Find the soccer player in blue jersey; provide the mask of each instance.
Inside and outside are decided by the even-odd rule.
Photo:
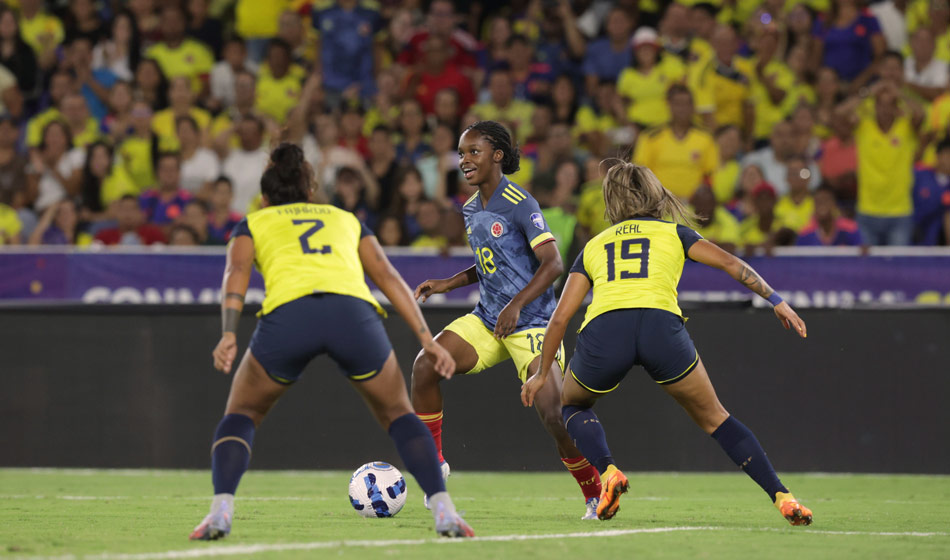
[[[537,370],[522,388],[522,402],[529,407],[547,384],[548,367],[557,359],[549,344],[561,342],[569,321],[593,287],[593,298],[587,310],[561,394],[565,424],[574,442],[602,474],[603,490],[597,512],[599,519],[612,519],[619,507],[619,497],[629,489],[628,480],[614,464],[601,423],[591,408],[597,400],[615,389],[634,365],[641,365],[654,380],[682,406],[699,427],[712,436],[732,460],[767,493],[776,507],[793,526],[812,523],[812,512],[798,502],[780,480],[754,434],[726,411],[719,401],[702,362],[687,331],[677,300],[677,287],[686,257],[724,271],[773,305],[776,318],[803,338],[807,335],[805,324],[791,307],[746,263],[707,241],[690,228],[665,219],[670,217],[689,221],[691,212],[645,167],[621,161],[609,169],[602,183],[607,216],[613,225],[590,240],[576,260],[546,332],[546,344]]]
[[[562,274],[563,267],[554,238],[543,218],[537,201],[527,192],[504,176],[519,170],[519,153],[505,127],[495,121],[479,121],[468,127],[459,140],[459,166],[469,184],[479,189],[463,206],[463,215],[470,244],[476,256],[476,264],[448,279],[427,280],[416,288],[415,295],[424,301],[433,295],[478,282],[481,297],[474,311],[453,321],[435,338],[454,356],[457,374],[474,374],[511,358],[523,383],[530,368],[537,368],[544,345],[544,330],[554,308],[553,282]],[[599,473],[580,453],[564,428],[559,397],[563,366],[563,347],[556,346],[557,362],[548,366],[554,373],[538,393],[536,407],[543,425],[555,440],[562,461],[577,481],[585,497],[587,509],[584,519],[596,519],[596,510],[601,488]],[[414,409],[433,434],[441,459],[443,476],[448,477],[449,469],[442,455],[443,398],[440,387],[441,376],[436,372],[432,358],[420,352],[413,366],[411,397]]]

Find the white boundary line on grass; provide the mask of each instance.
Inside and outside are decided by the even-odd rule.
[[[528,535],[503,535],[479,537],[468,539],[413,539],[321,541],[299,543],[228,545],[149,553],[126,554],[108,553],[84,556],[84,560],[168,560],[243,555],[273,552],[320,550],[353,547],[376,548],[398,546],[413,546],[431,544],[459,544],[475,542],[509,542],[560,539],[611,537],[644,534],[705,531],[772,532],[790,533],[788,529],[768,528],[737,528],[706,526],[681,526],[634,529],[624,529],[583,532]],[[886,532],[806,530],[796,533],[842,536],[950,537],[950,532]],[[69,556],[52,557],[56,560],[71,560],[79,557]]]

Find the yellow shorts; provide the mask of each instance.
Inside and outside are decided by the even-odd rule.
[[[478,356],[477,365],[465,374],[475,374],[511,358],[516,366],[518,377],[523,383],[526,379],[528,367],[535,358],[541,356],[545,328],[529,328],[514,333],[503,339],[496,339],[493,334],[475,314],[467,314],[455,320],[443,329],[458,335],[475,349]],[[562,343],[556,355],[556,360],[563,373],[564,370],[564,348]]]

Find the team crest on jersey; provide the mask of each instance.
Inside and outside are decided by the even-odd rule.
[[[544,221],[541,213],[534,213],[529,216],[531,221],[539,230],[544,230]]]
[[[496,222],[492,223],[490,230],[492,235],[497,238],[504,234],[504,230],[503,226],[500,222]]]

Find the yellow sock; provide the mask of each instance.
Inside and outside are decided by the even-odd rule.
[[[616,473],[618,469],[613,464],[609,464],[605,471],[601,476],[602,483],[604,486],[615,471]]]

